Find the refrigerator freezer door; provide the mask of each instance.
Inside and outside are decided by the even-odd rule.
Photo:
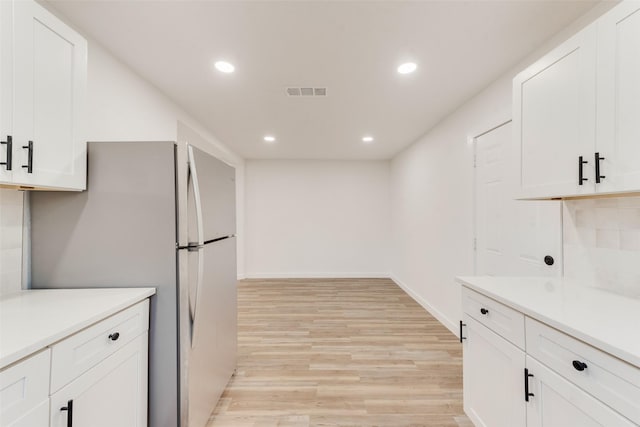
[[[188,182],[188,200],[187,204],[188,230],[188,242],[198,242],[201,232],[204,242],[236,234],[236,201],[235,172],[234,168],[195,147],[189,146],[190,176]],[[198,204],[200,208],[200,219],[197,214]],[[202,223],[202,228],[197,227]]]
[[[192,270],[197,268],[198,252],[203,252],[202,280],[198,291],[193,329],[193,342],[183,338],[181,346],[189,348],[188,379],[188,427],[204,427],[235,368],[236,361],[237,305],[236,284],[236,238],[229,238],[207,244],[199,250],[188,252],[188,257],[195,259],[190,265],[189,276],[198,274]]]

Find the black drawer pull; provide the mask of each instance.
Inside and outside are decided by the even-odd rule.
[[[459,339],[461,344],[465,338],[466,340],[466,337],[463,337],[463,326],[466,326],[466,323],[465,325],[461,319],[459,322]]]
[[[489,313],[489,310],[485,308],[481,308],[480,310],[481,314],[486,315]]]
[[[116,332],[111,334],[107,337],[111,340],[114,341],[118,340],[119,336],[120,336],[119,332]]]
[[[60,411],[67,411],[67,427],[72,427],[73,425],[73,400],[68,400],[67,405],[67,406],[60,408]]]
[[[9,135],[7,137],[7,141],[0,141],[0,144],[5,145],[7,146],[6,151],[6,161],[4,162],[0,162],[0,165],[5,165],[5,169],[8,171],[12,170],[12,137],[13,136]]]
[[[583,362],[576,360],[575,359],[572,363],[573,367],[577,370],[579,371],[583,371],[587,368],[587,364]]]

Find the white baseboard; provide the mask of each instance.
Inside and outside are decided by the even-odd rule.
[[[393,281],[426,310],[455,335],[458,336],[458,324],[452,321],[440,311],[436,309],[423,298],[416,293],[407,285],[391,273],[391,280]]]
[[[248,273],[243,276],[248,279],[294,279],[301,278],[299,279],[316,278],[390,278],[389,272],[379,273],[373,273],[369,272],[365,273],[359,272],[351,272],[329,273],[325,272],[319,273]]]

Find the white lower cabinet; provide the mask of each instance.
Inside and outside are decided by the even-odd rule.
[[[147,426],[147,363],[148,357],[146,332],[116,352],[51,396],[51,427],[81,426],[104,427],[120,426],[135,427]]]
[[[531,357],[527,355],[526,360],[528,371],[532,376],[528,379],[528,387],[531,394],[527,407],[527,427],[630,427],[638,426],[615,411]]]
[[[48,348],[5,369],[0,372],[0,427],[45,427],[49,425],[48,417],[49,399],[50,349]]]
[[[525,352],[470,317],[465,315],[463,322],[465,326],[463,344],[464,410],[477,427],[525,427],[526,409],[522,391],[522,379],[517,373],[524,371],[525,363]]]
[[[462,302],[464,315],[460,330],[463,344],[464,410],[476,427],[624,427],[639,426],[640,418],[640,369],[519,312],[524,320],[512,313],[512,308],[467,288],[463,288]],[[526,336],[524,348],[520,348],[520,331]]]
[[[147,427],[148,371],[148,344],[149,300],[144,300],[55,343],[39,352],[0,370],[0,427]]]

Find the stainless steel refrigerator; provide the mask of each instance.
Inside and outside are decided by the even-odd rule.
[[[35,192],[30,195],[31,221],[31,288],[156,287],[158,292],[151,301],[149,379],[149,426],[154,427],[204,427],[235,367],[237,336],[235,185],[235,169],[195,147],[171,142],[93,142],[88,144],[88,189],[80,193],[54,192]]]

